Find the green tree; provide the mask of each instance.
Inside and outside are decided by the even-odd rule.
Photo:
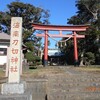
[[[95,60],[95,57],[93,53],[92,52],[88,52],[84,55],[85,65],[88,66],[92,64],[94,64]]]
[[[9,34],[10,34],[10,30],[11,26],[10,25],[11,21],[11,17],[22,17],[23,19],[23,33],[22,38],[23,36],[23,42],[31,52],[36,51],[37,51],[36,48],[36,47],[39,48],[41,44],[41,42],[40,44],[41,38],[36,37],[33,33],[36,31],[32,29],[32,23],[38,23],[47,24],[50,22],[48,21],[49,15],[49,11],[47,10],[45,10],[39,7],[36,7],[30,4],[21,2],[20,1],[16,1],[14,2],[13,2],[7,5],[7,9],[8,7],[7,11],[3,12],[0,12],[0,26],[1,26],[3,30],[1,30]]]
[[[95,55],[96,63],[99,64],[99,59],[97,58],[100,58],[100,54],[99,56],[100,52],[100,0],[76,0],[76,6],[78,10],[76,14],[77,15],[72,16],[69,20],[68,18],[68,24],[77,25],[88,24],[90,25],[88,30],[85,32],[78,32],[78,34],[85,34],[86,36],[84,40],[82,39],[83,40],[78,40],[78,45],[80,56],[86,54],[86,52],[91,52]]]
[[[33,67],[37,65],[42,64],[40,57],[36,56],[35,57],[33,52],[27,52],[25,55],[25,56],[27,59],[29,66],[33,66]]]
[[[4,26],[5,26],[7,31],[9,32],[11,17],[22,17],[23,19],[23,28],[26,32],[27,31],[31,30],[32,33],[32,23],[41,23],[48,24],[49,22],[48,23],[48,18],[49,16],[48,11],[38,7],[33,6],[33,5],[20,2],[13,2],[7,5],[8,9],[7,11],[3,12],[2,13],[2,20],[0,20],[0,23]]]

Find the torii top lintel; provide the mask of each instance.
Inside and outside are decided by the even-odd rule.
[[[37,24],[33,24],[31,25],[35,28],[33,29],[40,30],[45,30],[50,31],[48,30],[57,31],[86,31],[86,29],[90,26],[86,25],[75,25],[71,26],[57,25],[51,25]]]

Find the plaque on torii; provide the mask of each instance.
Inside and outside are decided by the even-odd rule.
[[[36,24],[32,24],[32,25],[35,31],[36,30],[43,30],[46,32],[41,34],[36,34],[37,37],[44,37],[45,38],[45,42],[44,40],[45,44],[44,47],[45,45],[44,50],[44,66],[47,66],[48,64],[48,36],[55,38],[61,38],[66,37],[75,39],[74,40],[74,54],[75,66],[78,65],[78,57],[77,42],[77,38],[85,38],[85,35],[79,35],[75,32],[87,31],[86,30],[88,27],[88,25],[80,25],[66,26],[54,25],[50,25]],[[62,34],[62,31],[71,31],[74,33],[69,35],[68,34],[64,35],[66,34]],[[49,34],[48,31],[59,31],[59,34]]]

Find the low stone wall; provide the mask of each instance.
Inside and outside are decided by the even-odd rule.
[[[26,92],[28,92],[28,94],[32,94],[32,100],[47,100],[47,81],[48,83],[47,79],[28,79],[27,82],[27,88]]]

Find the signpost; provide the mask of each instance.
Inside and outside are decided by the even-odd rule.
[[[19,83],[20,81],[20,75],[21,61],[21,53],[22,39],[22,18],[19,17],[15,18],[17,17],[13,17],[11,23],[11,33],[10,48],[10,56],[9,60],[10,58],[9,70],[9,74],[8,78],[9,76],[8,81],[10,83]]]
[[[8,83],[6,83],[2,84],[1,93],[4,94],[23,94],[25,90],[25,84],[26,84],[25,82],[21,82],[20,79],[20,75],[22,70],[21,66],[22,68],[22,49],[21,51],[22,43],[22,18],[20,17],[12,17],[11,22],[11,36],[10,43],[10,47],[8,51],[9,54],[7,55],[9,56],[8,59],[7,69],[6,76],[8,76]]]

